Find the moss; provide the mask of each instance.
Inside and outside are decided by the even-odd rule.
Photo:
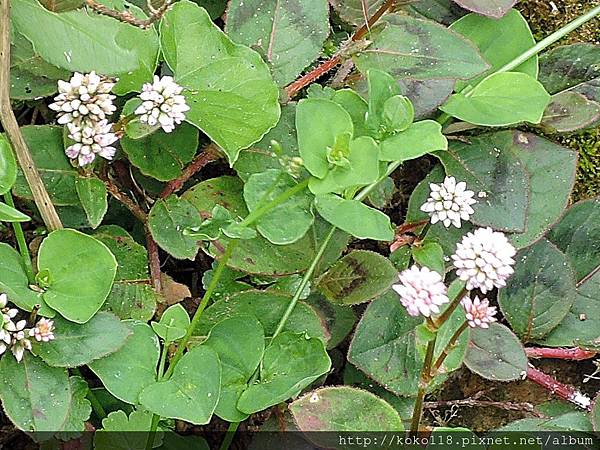
[[[538,41],[574,19],[600,4],[600,0],[589,1],[573,0],[523,0],[518,3],[517,7],[528,21],[535,37]],[[579,162],[575,186],[572,197],[574,201],[600,195],[600,127],[576,135],[550,138],[561,144],[579,152]],[[570,34],[555,45],[564,45],[582,42],[600,44],[600,19],[596,18],[590,21]]]

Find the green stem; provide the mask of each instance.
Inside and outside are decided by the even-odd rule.
[[[449,318],[458,306],[463,298],[468,292],[467,287],[463,287],[456,296],[452,299],[450,304],[443,312],[443,313],[434,320],[433,323],[436,329],[439,329]]]
[[[377,181],[367,186],[360,191],[354,198],[354,200],[361,201],[365,199],[368,195],[377,185],[380,182],[388,176],[392,174],[403,162],[391,162],[388,166],[384,175],[380,177]]]
[[[456,343],[462,334],[468,327],[468,323],[466,320],[455,332],[450,339],[448,343],[442,352],[433,365],[431,371],[432,376],[435,376],[438,372],[444,361],[456,344]]]
[[[18,222],[13,222],[12,225],[19,250],[25,269],[29,283],[34,285],[35,281],[35,275],[29,251],[21,224]],[[10,191],[4,194],[4,199],[7,205],[15,208],[14,200]]]
[[[101,420],[106,417],[106,413],[103,407],[93,392],[91,388],[90,389],[88,385],[88,390],[86,394],[86,397],[90,402],[92,408],[97,417]],[[85,379],[78,368],[71,369],[72,373],[81,378],[85,380]]]
[[[535,45],[496,71],[497,73],[510,71],[518,67],[529,59],[547,48],[596,16],[600,13],[600,6],[597,6],[588,12],[562,27],[539,42]]]
[[[230,423],[224,439],[221,445],[219,450],[228,450],[237,430],[238,426],[239,426],[240,422],[234,422]]]
[[[600,13],[600,6],[598,6],[567,24],[545,38],[503,66],[492,73],[499,73],[511,71],[519,66],[534,56],[538,54],[576,29],[595,17]],[[452,118],[448,113],[442,113],[436,120],[443,126]],[[465,94],[468,96],[473,89],[472,85],[467,87],[461,91],[469,90]]]
[[[301,295],[313,274],[319,262],[336,230],[336,226],[332,226],[325,238],[311,264],[303,276],[302,280],[284,314],[279,322],[277,327],[272,337],[273,339],[281,332],[294,309]]]
[[[423,411],[424,400],[427,387],[431,379],[431,366],[433,358],[437,336],[437,333],[433,339],[428,342],[426,353],[423,366],[420,377],[419,386],[412,417],[410,432],[413,436],[417,434],[419,430],[419,427]]]
[[[160,419],[160,416],[156,414],[153,414],[149,433],[146,444],[146,450],[151,450],[153,447],[156,433]],[[160,358],[157,374],[156,380],[159,381],[163,378],[167,355],[170,342],[165,341],[162,348]]]

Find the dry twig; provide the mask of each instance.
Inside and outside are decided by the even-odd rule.
[[[127,23],[140,28],[145,29],[149,27],[154,23],[161,19],[171,4],[173,0],[165,0],[157,10],[153,8],[150,1],[148,1],[148,5],[151,15],[146,19],[142,19],[136,18],[130,11],[117,11],[93,0],[85,0],[86,5],[94,11],[99,14],[114,18],[122,22]]]

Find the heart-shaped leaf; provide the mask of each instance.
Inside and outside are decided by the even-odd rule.
[[[215,414],[225,420],[232,422],[240,422],[249,417],[237,409],[236,405],[241,394],[247,387],[248,383],[258,366],[262,358],[265,345],[265,335],[261,324],[254,316],[244,315],[237,315],[217,323],[211,330],[209,337],[203,344],[213,349],[217,354],[221,363],[221,391]]]
[[[167,380],[152,383],[142,390],[139,400],[142,405],[151,411],[161,416],[183,420],[198,425],[202,425],[209,422],[219,400],[221,376],[221,367],[219,359],[215,351],[205,346],[200,346],[192,349],[185,354],[177,364],[171,377]]]
[[[127,323],[119,321],[118,317],[106,312],[99,312],[85,324],[77,324],[59,317],[54,320],[55,329],[54,333],[55,339],[48,342],[34,343],[34,352],[48,364],[56,367],[77,367],[110,354],[121,348],[132,333]]]
[[[484,378],[496,381],[512,381],[522,379],[526,373],[527,367],[527,357],[520,341],[507,327],[498,323],[491,323],[489,329],[475,328],[471,331],[471,335],[465,359],[465,364],[471,370]]]
[[[309,0],[302,0],[298,2],[280,2],[276,0],[269,0],[265,2],[261,0],[235,0],[229,4],[227,13],[226,32],[235,41],[257,49],[271,68],[274,78],[278,85],[283,86],[291,81],[321,53],[323,43],[329,32],[328,6],[325,2],[314,3]]]
[[[151,327],[144,323],[132,321],[127,321],[133,333],[119,350],[103,358],[96,360],[89,364],[90,369],[98,376],[107,390],[118,399],[131,404],[139,404],[139,393],[148,385],[155,382],[157,365],[159,360],[160,348],[158,339]]]
[[[540,71],[539,78],[549,93],[554,94],[600,77],[600,68],[597,63],[600,59],[600,49],[598,45],[587,43],[577,43],[575,44],[556,47],[543,54],[540,59]]]
[[[76,323],[85,323],[100,309],[111,290],[117,267],[116,259],[105,245],[92,237],[74,230],[63,229],[52,232],[46,237],[40,246],[37,263],[40,272],[45,271],[49,274],[49,284],[43,295],[45,302],[64,317]],[[72,269],[77,266],[77,270]]]
[[[500,290],[499,301],[503,314],[509,322],[512,328],[525,342],[536,339],[541,339],[552,331],[568,313],[575,299],[576,291],[575,275],[566,256],[545,238],[530,247],[520,251],[516,256],[515,272],[508,280],[506,288]]]
[[[66,369],[50,367],[40,359],[25,351],[23,359],[20,363],[9,353],[0,359],[0,397],[4,411],[13,424],[23,431],[30,432],[50,431],[55,432],[61,429],[68,417],[71,398],[71,389]]]
[[[160,322],[152,322],[151,325],[156,334],[160,337],[167,343],[175,342],[185,336],[188,327],[190,323],[190,319],[188,314],[184,307],[180,304],[175,304],[166,309],[160,319]]]
[[[128,417],[124,411],[120,410],[112,412],[105,418],[102,421],[103,428],[94,434],[94,450],[145,450],[149,435],[149,431],[152,425],[153,415],[151,412],[137,409],[131,412]],[[154,448],[161,447],[163,440],[163,432],[159,431],[154,437]]]
[[[358,69],[365,74],[368,69],[377,69],[387,72],[397,79],[408,78],[420,80],[445,78],[462,79],[469,79],[482,73],[490,67],[473,44],[466,40],[461,35],[433,22],[396,14],[389,14],[382,20],[382,24],[372,29],[366,38],[373,43],[366,49],[356,54],[353,58]]]
[[[376,298],[390,288],[393,282],[397,280],[397,271],[388,259],[374,252],[362,250],[358,250],[350,253],[337,262],[318,280],[317,287],[326,298],[332,302],[345,305],[359,304]]]
[[[597,101],[590,100],[584,95],[574,90],[569,90],[555,94],[545,111],[541,122],[541,126],[553,132],[560,133],[568,133],[589,127],[597,122],[600,118],[600,105]]]
[[[240,397],[236,407],[241,411],[248,414],[260,411],[284,401],[298,393],[322,375],[328,372],[332,366],[322,340],[315,338],[309,338],[305,335],[288,332],[283,332],[274,338],[265,350],[261,368],[259,380],[247,388]]]
[[[233,43],[211,20],[206,11],[190,1],[179,1],[168,10],[160,24],[161,49],[167,63],[174,73],[176,81],[185,88],[184,94],[191,109],[186,113],[186,120],[198,127],[225,151],[232,166],[241,150],[260,140],[267,131],[277,123],[280,115],[277,86],[272,80],[268,67],[257,53],[245,46]]]

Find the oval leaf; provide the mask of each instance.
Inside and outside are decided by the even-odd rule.
[[[496,381],[512,381],[521,379],[525,376],[527,368],[527,357],[522,345],[517,337],[506,326],[493,322],[488,329],[476,328],[472,330],[465,359],[466,366],[471,370],[484,378]]]
[[[0,135],[0,196],[10,191],[16,180],[17,172],[17,165],[13,151],[7,139],[4,135]]]
[[[397,280],[397,271],[388,259],[374,252],[359,250],[346,255],[332,266],[327,272],[322,275],[317,284],[318,288],[328,300],[338,304],[349,305],[363,303],[377,297],[389,289],[393,282]]]
[[[107,190],[103,182],[99,178],[80,177],[76,179],[75,184],[78,196],[90,224],[92,228],[97,228],[101,223],[108,209]]]

